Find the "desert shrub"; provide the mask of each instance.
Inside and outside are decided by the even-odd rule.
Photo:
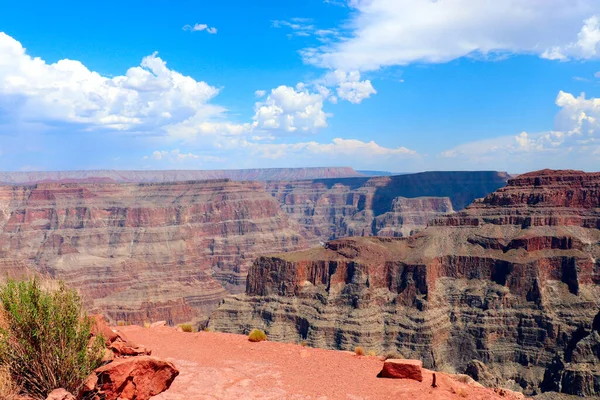
[[[179,327],[184,331],[182,332],[186,332],[190,333],[194,331],[193,328],[192,324],[180,324]]]
[[[146,321],[144,321],[143,324],[144,328],[150,328],[151,324],[150,322]]]
[[[54,389],[61,387],[77,395],[82,384],[92,370],[99,367],[105,340],[100,335],[90,342],[92,321],[83,313],[80,297],[75,290],[67,288],[63,282],[50,287],[37,278],[22,281],[11,280],[0,286],[0,310],[5,321],[0,328],[0,363],[8,368],[13,381],[26,393],[35,398],[45,399],[48,393]]]
[[[202,330],[205,332],[214,332],[214,331],[213,329],[209,327],[206,327]]]
[[[359,346],[358,346],[354,348],[354,351],[357,356],[364,356],[365,354],[365,349],[363,347]]]
[[[369,351],[367,352],[369,353],[367,353],[369,357],[376,357],[377,355],[377,353],[375,351],[371,350]]]
[[[307,342],[306,341],[303,341],[299,342],[299,345],[303,347],[306,347],[307,346]]]
[[[393,352],[388,352],[383,355],[383,360],[394,359],[404,359],[404,356],[401,354],[397,352],[395,352],[391,351]]]
[[[254,342],[258,342],[265,341],[267,340],[267,336],[264,331],[258,329],[254,329],[249,333],[248,337],[249,341]]]

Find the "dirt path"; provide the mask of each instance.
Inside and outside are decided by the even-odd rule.
[[[171,328],[146,328],[131,326],[119,328],[132,341],[152,348],[154,356],[170,359],[179,369],[180,373],[168,391],[153,398],[159,400],[229,399],[347,399],[351,400],[368,399],[407,399],[414,400],[437,399],[507,399],[511,397],[502,397],[488,389],[475,388],[453,380],[443,374],[437,373],[438,389],[431,388],[432,372],[425,371],[423,382],[404,380],[381,379],[376,377],[384,363],[375,357],[359,357],[347,352],[309,348],[296,345],[270,342],[250,343],[245,336],[210,332],[190,333],[178,332]]]

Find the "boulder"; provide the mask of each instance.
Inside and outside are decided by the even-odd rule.
[[[75,396],[66,390],[62,388],[61,388],[53,390],[46,399],[47,400],[76,400]]]
[[[127,341],[122,341],[118,340],[111,344],[109,348],[111,349],[116,357],[138,356],[145,355],[151,355],[151,350],[142,345],[138,345]]]
[[[147,356],[134,357],[116,360],[106,365],[95,370],[96,375],[98,379],[96,389],[101,398],[108,400],[147,400],[167,390],[175,378],[179,375],[179,371],[172,363],[158,358]]]
[[[163,327],[167,326],[167,322],[165,321],[159,321],[152,323],[150,326],[150,328]]]
[[[418,360],[396,359],[389,359],[384,362],[382,371],[377,375],[380,377],[398,379],[412,379],[421,382],[423,381],[422,366],[422,361]]]
[[[104,319],[103,315],[91,315],[90,318],[92,322],[91,328],[91,332],[92,336],[96,336],[100,334],[104,337],[107,346],[112,343],[120,337],[118,333],[112,330],[108,325]]]

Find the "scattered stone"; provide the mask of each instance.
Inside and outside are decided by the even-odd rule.
[[[122,341],[118,340],[111,344],[109,348],[111,349],[116,357],[133,356],[151,355],[151,350],[146,348],[145,346],[134,344],[130,342],[126,341]]]
[[[421,382],[423,381],[422,366],[422,362],[419,360],[395,359],[389,359],[384,362],[382,370],[378,376],[380,377],[398,379],[412,379]]]
[[[109,327],[102,315],[94,315],[90,317],[92,321],[91,332],[92,336],[96,336],[100,334],[104,337],[107,346],[109,345],[119,338],[119,334]]]
[[[62,388],[58,389],[56,389],[51,392],[46,399],[47,400],[76,400],[75,396],[66,390]]]
[[[135,357],[116,360],[95,370],[98,380],[95,388],[102,399],[109,400],[147,400],[167,390],[175,378],[179,375],[179,371],[172,363],[158,358],[146,356]]]

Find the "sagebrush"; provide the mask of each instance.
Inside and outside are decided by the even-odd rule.
[[[75,290],[67,288],[65,284],[60,282],[51,284],[34,278],[22,281],[10,280],[0,286],[0,312],[4,321],[0,329],[0,365],[7,367],[14,382],[22,392],[35,398],[44,399],[53,389],[63,388],[77,395],[84,381],[94,369],[100,365],[105,340],[100,335],[90,342],[92,322],[83,312],[81,298]]]

